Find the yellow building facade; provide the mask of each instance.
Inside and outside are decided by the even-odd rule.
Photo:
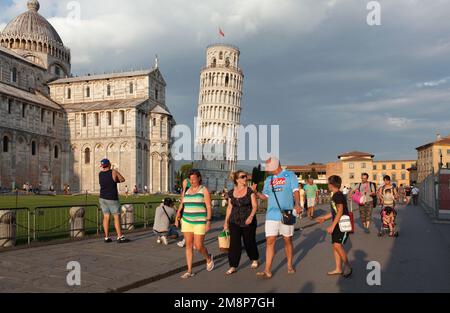
[[[398,186],[403,185],[410,185],[411,181],[410,172],[408,169],[414,168],[416,164],[416,160],[389,160],[385,161],[373,161],[372,175],[371,180],[380,184],[382,183],[383,177],[387,175],[391,177],[391,180],[397,184]]]
[[[420,183],[428,176],[433,173],[436,174],[441,166],[445,168],[450,168],[450,136],[444,137],[438,136],[437,140],[433,142],[427,144],[416,148],[418,155],[417,171],[418,181]]]
[[[415,173],[415,169],[417,162],[416,160],[375,160],[373,154],[359,151],[353,151],[342,154],[338,156],[338,161],[334,162],[330,162],[324,165],[314,165],[316,171],[319,175],[320,182],[326,183],[326,179],[333,175],[339,175],[342,179],[342,187],[347,186],[352,187],[361,182],[361,175],[366,172],[369,176],[369,180],[379,185],[383,183],[384,176],[389,175],[393,183],[399,185],[411,185],[412,179],[416,178],[411,176],[411,173]],[[294,166],[290,165],[287,169],[295,172],[298,177],[300,182],[303,182],[303,172],[307,173],[311,172],[312,165],[300,165]]]
[[[398,185],[411,185],[410,172],[408,169],[415,167],[417,162],[416,160],[375,160],[373,154],[359,151],[352,151],[338,156],[339,161],[327,164],[327,176],[336,175],[342,176],[343,186],[353,186],[361,182],[361,175],[366,172],[369,176],[369,180],[378,184],[378,185],[382,184],[384,176],[389,175],[391,178],[392,182]]]

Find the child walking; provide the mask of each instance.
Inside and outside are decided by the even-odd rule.
[[[331,202],[331,212],[328,214],[317,218],[317,222],[321,224],[327,220],[332,219],[332,223],[330,227],[327,228],[327,232],[332,236],[333,251],[336,265],[334,270],[328,273],[329,276],[341,275],[345,278],[349,278],[352,274],[353,271],[349,264],[347,256],[343,246],[348,239],[349,234],[342,232],[339,227],[339,221],[343,215],[349,215],[346,198],[340,190],[342,183],[341,177],[337,176],[331,176],[328,181],[329,188],[333,195]]]

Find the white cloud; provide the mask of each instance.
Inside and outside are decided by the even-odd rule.
[[[401,130],[409,128],[414,127],[414,123],[418,120],[401,117],[397,117],[387,116],[386,120],[386,124],[394,129],[401,129]]]
[[[325,19],[336,4],[337,0],[324,2],[313,0],[296,1],[288,0],[231,0],[227,1],[209,0],[184,1],[180,0],[163,1],[157,0],[135,0],[131,1],[113,0],[79,0],[81,11],[81,23],[74,24],[68,16],[72,13],[67,7],[69,1],[41,0],[41,12],[45,17],[53,16],[48,19],[60,34],[64,42],[72,51],[74,67],[102,62],[105,55],[127,52],[129,55],[155,52],[151,49],[157,49],[163,53],[169,54],[175,49],[189,49],[198,44],[205,45],[219,39],[217,27],[222,26],[226,34],[226,41],[239,42],[252,36],[263,35],[267,31],[283,34],[292,34],[309,32],[315,29]],[[20,0],[14,6],[14,11],[19,7],[23,13],[26,1]]]
[[[334,140],[327,140],[324,135],[340,132],[343,138],[354,136],[356,142],[370,142],[374,136],[394,134],[405,141],[403,150],[391,153],[408,153],[408,146],[414,147],[421,143],[422,139],[438,129],[443,133],[449,132],[450,82],[448,57],[450,50],[448,14],[450,7],[449,0],[424,1],[406,0],[382,1],[382,26],[374,28],[366,25],[366,1],[356,0],[138,0],[78,0],[81,6],[81,23],[77,24],[66,18],[70,13],[66,4],[72,0],[40,0],[42,14],[53,24],[72,53],[74,74],[99,72],[152,66],[154,54],[159,53],[162,71],[168,83],[168,103],[177,120],[189,124],[198,99],[198,71],[202,65],[205,46],[219,40],[218,31],[219,26],[226,32],[225,41],[240,46],[242,51],[241,64],[246,75],[245,82],[242,119],[248,123],[278,123],[293,122],[288,126],[283,126],[282,132],[288,134],[285,146],[280,148],[291,158],[314,159],[312,149],[300,149],[291,143],[298,141],[298,134],[308,133],[312,140],[323,143],[323,152],[335,154]],[[26,0],[15,0],[8,6],[0,0],[0,27],[19,14],[26,10]],[[372,149],[380,151],[387,147],[384,139],[374,143]],[[277,115],[272,114],[276,103]]]
[[[417,84],[417,85],[419,88],[426,87],[437,87],[444,84],[448,84],[447,83],[450,78],[450,77],[445,77],[445,78],[438,80],[433,81],[429,81]]]
[[[444,131],[450,131],[450,122],[448,118],[450,111],[450,90],[444,90],[422,89],[411,91],[407,89],[404,96],[395,98],[390,98],[384,95],[384,98],[372,101],[345,103],[347,104],[337,104],[328,106],[326,110],[320,107],[315,107],[305,113],[313,119],[318,118],[320,122],[329,121],[335,126],[337,130],[344,131],[372,130],[378,132],[396,132],[421,131],[425,133],[434,132],[438,129]]]

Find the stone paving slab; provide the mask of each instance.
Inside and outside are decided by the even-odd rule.
[[[168,247],[157,244],[153,234],[150,230],[144,233],[135,233],[128,236],[132,241],[127,244],[103,243],[102,239],[88,239],[83,241],[0,252],[0,292],[105,292],[125,286],[141,280],[163,274],[186,265],[184,250],[178,247],[175,241],[171,241]],[[81,286],[76,288],[70,287],[65,283],[68,272],[65,268],[70,261],[78,261],[81,266]],[[217,241],[218,232],[222,231],[223,221],[218,221],[213,224],[213,229],[207,236],[205,243],[209,250],[215,254],[220,254]],[[260,221],[258,231],[258,239],[264,238],[262,225]],[[194,262],[202,261],[197,252],[194,258]]]
[[[278,252],[274,264],[275,277],[271,281],[264,282],[257,280],[254,272],[248,268],[250,264],[244,252],[242,259],[242,269],[232,277],[224,277],[228,266],[226,258],[219,259],[215,270],[211,273],[205,272],[204,265],[194,268],[198,274],[194,279],[187,281],[179,280],[180,268],[185,266],[184,250],[180,248],[173,241],[167,248],[156,244],[156,239],[150,231],[130,235],[131,243],[119,245],[115,243],[104,244],[101,239],[91,239],[69,243],[18,250],[0,252],[0,292],[45,292],[58,293],[107,292],[113,290],[136,292],[231,292],[389,292],[393,291],[414,292],[450,292],[450,240],[450,225],[437,225],[432,223],[421,209],[417,207],[399,208],[399,221],[400,237],[396,239],[376,237],[374,226],[372,234],[366,235],[358,228],[357,233],[352,236],[347,247],[350,251],[349,255],[355,266],[355,274],[351,280],[331,279],[324,274],[333,266],[330,239],[324,230],[326,225],[306,228],[295,235],[294,261],[298,271],[294,276],[286,273],[283,247],[281,241],[277,243]],[[382,266],[382,287],[369,287],[366,282],[366,266],[369,261],[379,261]],[[66,266],[71,261],[81,262],[81,287],[69,287],[66,283]],[[219,254],[216,237],[222,229],[222,221],[213,223],[213,231],[206,237],[206,245],[215,255]],[[261,215],[258,219],[257,241],[264,240],[263,225],[264,219]],[[378,210],[374,210],[375,223],[379,224]],[[312,222],[304,218],[300,224],[308,226]],[[264,260],[264,245],[260,245],[261,256]],[[202,260],[196,252],[194,262]],[[134,284],[149,279],[150,283]]]
[[[384,292],[450,292],[450,255],[449,242],[442,236],[442,232],[450,233],[450,227],[441,226],[437,229],[420,207],[399,208],[399,223],[400,237],[395,239],[389,238],[377,238],[375,225],[368,236],[358,227],[356,233],[351,236],[346,248],[349,252],[349,257],[355,272],[350,280],[339,277],[329,277],[325,274],[334,267],[330,236],[325,233],[326,225],[309,228],[295,234],[294,240],[294,264],[297,270],[296,275],[289,275],[287,271],[282,241],[278,239],[277,246],[278,251],[274,263],[274,278],[264,282],[257,278],[245,256],[239,272],[229,278],[225,275],[228,265],[226,260],[221,260],[214,271],[209,273],[202,268],[197,268],[197,276],[187,281],[183,281],[176,275],[129,291],[139,293],[143,292],[212,293],[262,293],[279,292],[298,293],[323,292],[327,293],[346,292],[367,292],[371,293]],[[381,286],[368,286],[367,281],[367,264],[371,261],[378,261],[381,266]],[[379,209],[375,209],[374,214],[376,227],[380,224]],[[261,256],[264,256],[264,245],[260,247]],[[358,220],[358,212],[354,215]]]

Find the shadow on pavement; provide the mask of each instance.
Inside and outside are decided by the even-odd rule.
[[[308,282],[297,292],[302,293],[314,293],[315,289],[314,283],[310,281]]]

